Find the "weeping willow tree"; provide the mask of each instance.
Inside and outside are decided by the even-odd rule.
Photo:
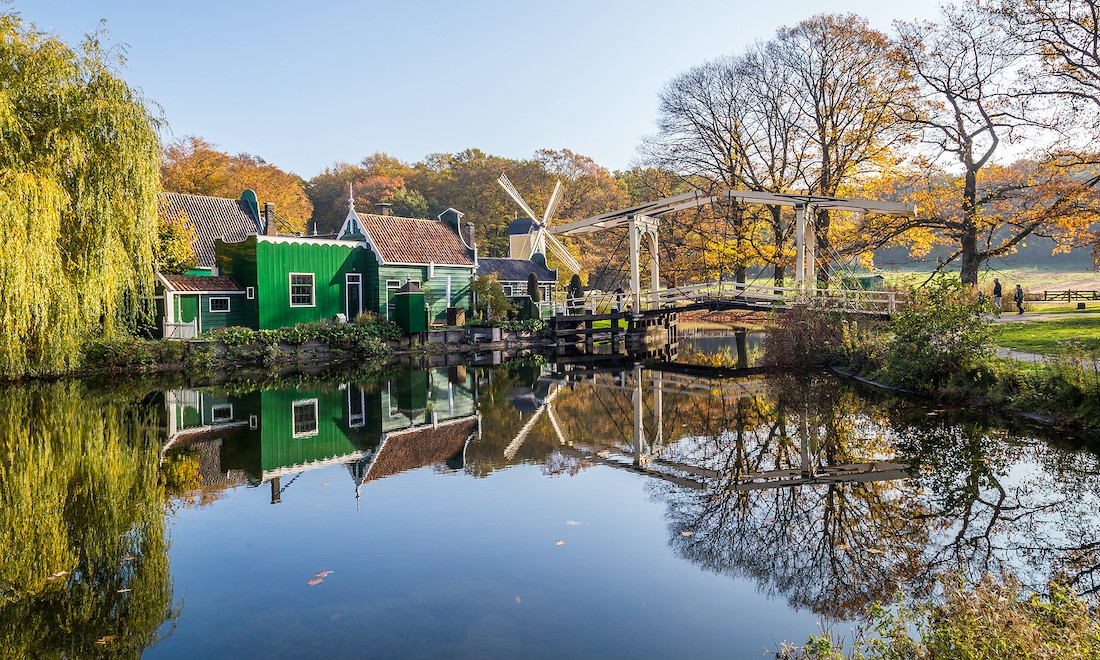
[[[111,336],[150,317],[154,245],[157,237],[156,195],[159,190],[160,149],[155,120],[136,93],[114,73],[111,53],[102,47],[99,35],[89,35],[79,49],[73,49],[10,12],[0,14],[0,236],[0,377],[61,371],[76,365],[83,342],[91,336]]]
[[[163,479],[158,469],[161,428],[149,407],[133,399],[125,400],[92,391],[79,382],[63,382],[0,388],[0,511],[0,649],[14,657],[135,657],[158,640],[158,629],[176,617],[167,549]]]

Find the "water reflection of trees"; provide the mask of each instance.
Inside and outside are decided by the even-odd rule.
[[[882,413],[830,378],[810,379],[775,379],[767,396],[737,401],[735,414],[725,416],[726,428],[716,433],[708,430],[680,442],[676,450],[682,460],[703,461],[721,475],[705,492],[690,492],[658,484],[653,487],[667,503],[673,545],[682,556],[712,571],[755,580],[766,594],[785,597],[794,607],[808,608],[825,617],[848,617],[872,601],[889,599],[901,582],[909,582],[920,573],[920,556],[929,539],[929,527],[918,522],[924,511],[919,502],[907,496],[896,481],[843,482],[796,486],[745,486],[746,476],[780,470],[805,473],[829,467],[893,459],[889,430],[882,424]]]
[[[156,642],[159,627],[175,617],[163,514],[163,498],[158,468],[161,427],[150,407],[138,401],[117,401],[77,383],[52,383],[0,388],[0,510],[0,647],[15,657],[92,657],[102,655],[136,655]]]
[[[1058,579],[1084,594],[1099,595],[1098,570],[1100,558],[1100,457],[1086,450],[1056,447],[1047,429],[1021,429],[1018,425],[970,415],[950,417],[898,414],[894,420],[900,453],[921,467],[916,483],[929,506],[925,521],[938,521],[944,531],[928,549],[923,562],[930,572],[965,570],[975,573],[1009,570],[1033,590],[1042,590],[1050,580]]]

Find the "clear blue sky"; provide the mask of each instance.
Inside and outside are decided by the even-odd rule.
[[[230,153],[249,152],[309,179],[335,161],[352,162],[379,150],[413,163],[432,152],[454,152],[470,147],[513,158],[529,157],[539,148],[570,148],[614,170],[628,167],[642,137],[653,132],[657,92],[667,80],[689,67],[771,36],[776,29],[822,11],[859,13],[885,31],[894,19],[934,18],[937,1],[836,0],[827,4],[805,0],[751,2],[675,0],[521,2],[381,0],[287,2],[280,0],[162,2],[158,0],[14,0],[16,12],[73,44],[105,18],[112,42],[127,44],[129,61],[123,77],[163,108],[173,138],[196,133]]]

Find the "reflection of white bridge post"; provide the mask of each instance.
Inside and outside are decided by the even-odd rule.
[[[512,460],[538,420],[545,412],[563,452],[589,462],[648,476],[696,490],[728,490],[742,492],[804,486],[850,483],[864,483],[907,478],[909,466],[889,461],[878,461],[833,465],[814,465],[814,458],[818,451],[817,437],[810,425],[808,409],[799,413],[800,464],[796,467],[727,474],[706,467],[660,458],[664,443],[663,426],[663,398],[666,393],[724,400],[730,402],[763,396],[767,391],[767,381],[758,375],[739,378],[709,379],[681,373],[654,371],[652,379],[653,428],[646,428],[645,399],[646,371],[637,363],[632,369],[586,369],[564,373],[553,379],[548,396],[504,451],[506,457]],[[564,389],[566,383],[580,381],[596,389],[613,390],[631,396],[633,424],[630,450],[593,439],[568,437],[553,410],[552,402]],[[667,472],[656,468],[673,470],[687,476]]]

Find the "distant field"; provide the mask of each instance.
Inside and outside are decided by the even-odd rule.
[[[1092,317],[1075,318],[1070,315],[1063,319],[1050,319],[1039,321],[1000,324],[996,328],[995,342],[1000,346],[1016,350],[1045,354],[1053,353],[1057,348],[1060,342],[1075,341],[1091,351],[1100,351],[1100,318]]]
[[[1032,292],[1062,290],[1100,290],[1100,272],[1084,270],[1066,271],[1044,269],[1031,267],[1008,268],[984,272],[979,276],[979,285],[989,293],[992,289],[994,277],[998,277],[1004,286],[1006,297],[1016,284],[1021,284],[1025,290]],[[897,270],[882,270],[877,273],[884,276],[888,285],[901,285],[919,283],[930,277],[928,272]]]

